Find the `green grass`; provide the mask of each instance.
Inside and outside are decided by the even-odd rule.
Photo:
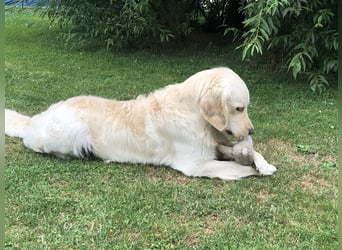
[[[222,46],[214,42],[198,44],[181,49],[145,51],[124,51],[114,52],[93,49],[81,50],[69,50],[58,37],[59,30],[55,27],[49,28],[48,20],[42,20],[28,11],[18,13],[6,10],[6,107],[31,115],[44,110],[52,103],[76,95],[89,94],[125,100],[175,82],[182,81],[195,72],[219,65],[229,66],[245,80],[250,89],[251,99],[250,116],[257,130],[254,139],[255,146],[272,163],[279,167],[275,176],[262,178],[254,177],[235,182],[227,182],[202,178],[188,178],[169,168],[77,160],[65,161],[35,153],[25,148],[19,139],[6,137],[5,174],[6,206],[5,211],[6,235],[6,249],[275,249],[337,249],[337,107],[334,89],[321,96],[313,95],[305,83],[294,82],[289,75],[270,70],[266,64],[240,61],[241,55],[230,45]]]

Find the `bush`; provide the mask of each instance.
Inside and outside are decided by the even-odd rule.
[[[225,33],[233,31],[236,37],[240,36],[243,40],[242,44],[237,47],[242,49],[242,59],[258,54],[262,54],[265,49],[281,52],[286,66],[296,80],[300,74],[307,78],[311,89],[315,92],[321,92],[332,82],[337,82],[337,65],[338,43],[337,18],[337,0],[278,0],[249,0],[240,2],[241,6],[239,10],[245,15],[244,25],[244,29],[241,33],[235,28],[227,28]]]
[[[188,34],[191,30],[188,24],[190,16],[186,14],[192,10],[194,1],[188,0],[179,1],[175,0],[168,1],[164,0],[109,0],[105,1],[101,0],[78,0],[74,1],[68,0],[51,0],[46,13],[52,22],[57,22],[61,27],[69,29],[65,40],[81,45],[92,39],[94,39],[106,45],[107,48],[115,47],[118,48],[126,46],[146,46],[150,41],[158,40],[165,42],[175,38],[180,39],[183,34]]]
[[[201,17],[203,28],[208,31],[219,31],[226,25],[225,33],[234,32],[235,38],[243,39],[238,48],[242,49],[242,59],[262,53],[266,50],[270,50],[275,57],[281,57],[278,61],[290,71],[295,79],[301,76],[308,80],[310,88],[316,92],[322,92],[327,86],[337,82],[337,66],[338,42],[337,19],[337,0],[240,0],[240,6],[237,1],[225,0],[100,0],[50,0],[46,14],[50,17],[51,22],[57,22],[62,27],[68,30],[65,36],[67,42],[78,45],[86,44],[91,40],[96,40],[108,48],[120,48],[125,46],[146,47],[157,42],[179,41],[192,32],[193,27],[202,28],[198,21]],[[242,21],[243,27],[239,25]]]

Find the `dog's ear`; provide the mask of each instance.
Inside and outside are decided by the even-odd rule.
[[[212,94],[212,91],[209,91],[201,98],[200,103],[200,110],[205,119],[214,127],[219,131],[223,131],[225,128],[227,122],[226,111],[223,104],[221,96]]]

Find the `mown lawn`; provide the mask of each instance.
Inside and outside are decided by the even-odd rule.
[[[48,20],[42,20],[30,11],[14,12],[6,10],[6,58],[5,62],[6,86],[6,107],[31,115],[44,110],[52,103],[76,95],[89,94],[125,100],[175,82],[180,82],[197,71],[220,65],[229,66],[243,78],[249,87],[251,96],[250,116],[256,129],[254,137],[255,147],[272,163],[278,167],[278,171],[274,176],[261,178],[253,177],[234,182],[226,182],[215,179],[188,178],[170,168],[123,164],[107,164],[98,160],[90,161],[78,160],[64,161],[48,156],[35,153],[25,148],[19,139],[6,137],[5,151],[5,203],[6,249],[337,249],[337,107],[334,89],[321,96],[312,95],[305,83],[294,82],[290,76],[273,70],[266,65],[255,61],[241,62],[239,53],[230,45],[222,46],[215,43],[198,43],[177,49],[146,51],[122,51],[114,52],[92,49],[83,50],[69,49],[57,38],[60,31],[54,27],[49,28]]]

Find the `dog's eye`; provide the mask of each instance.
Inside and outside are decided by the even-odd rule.
[[[244,107],[238,107],[235,109],[239,112],[243,112],[244,111]]]

